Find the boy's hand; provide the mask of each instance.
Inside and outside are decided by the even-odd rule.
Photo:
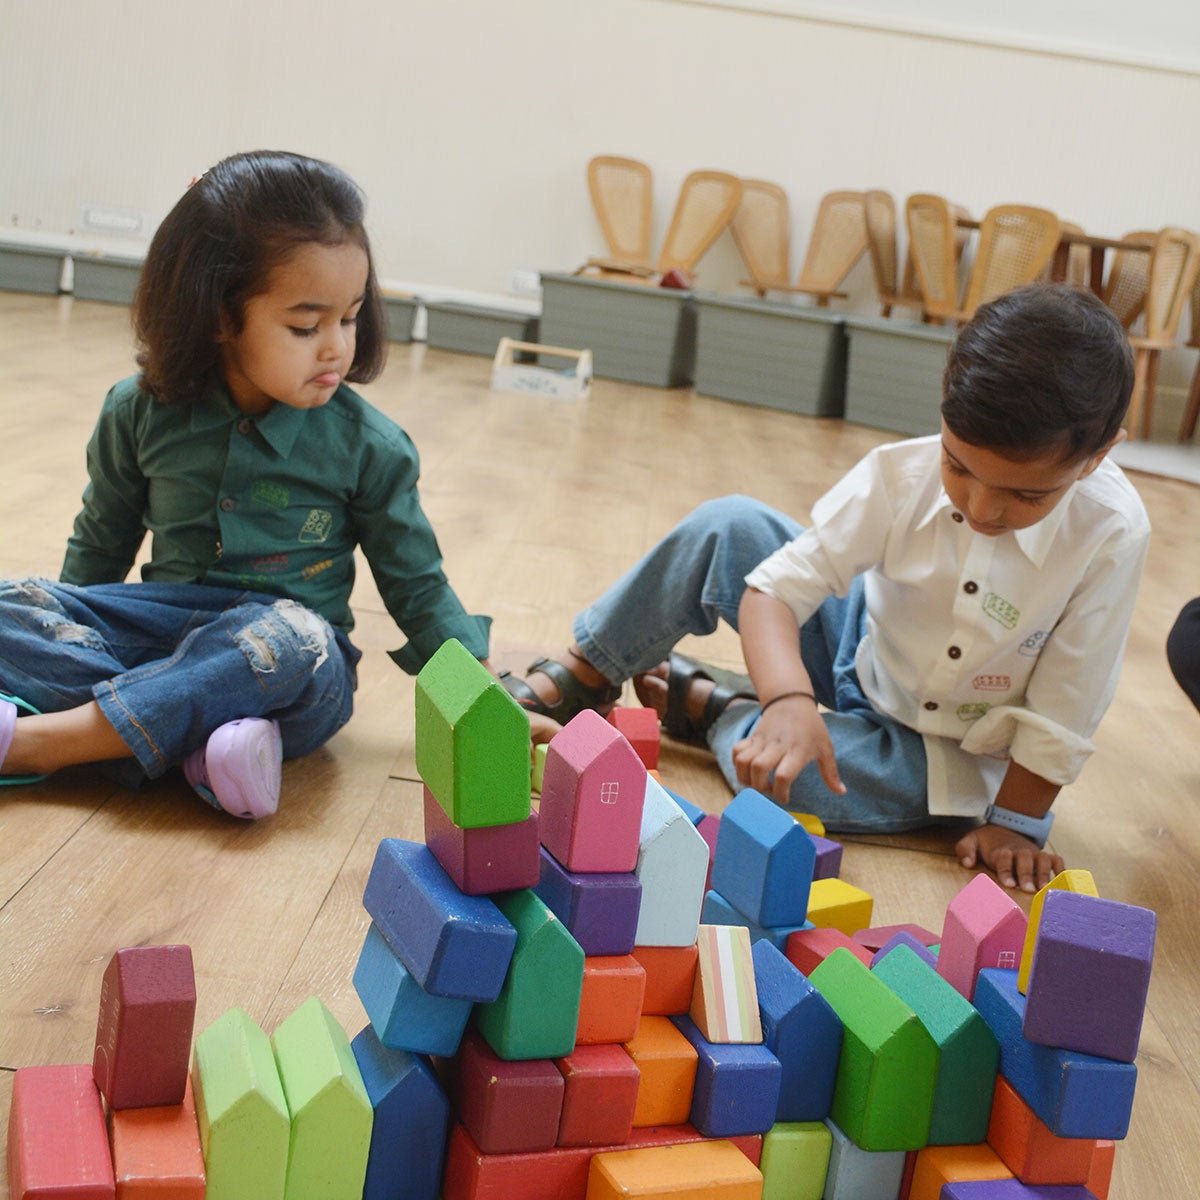
[[[780,805],[788,804],[791,785],[802,770],[812,761],[816,761],[822,778],[831,791],[840,795],[846,790],[839,776],[836,759],[826,726],[811,698],[799,696],[777,702],[762,716],[751,735],[738,742],[733,749],[733,761],[739,781],[771,797]]]
[[[1033,842],[1018,833],[994,825],[986,824],[971,831],[958,841],[955,849],[963,867],[970,868],[981,862],[995,873],[1000,883],[1007,888],[1019,887],[1023,891],[1031,893],[1043,887],[1066,866],[1061,856],[1040,848]]]
[[[530,726],[532,745],[547,743],[558,733],[562,726],[552,718],[527,710]]]

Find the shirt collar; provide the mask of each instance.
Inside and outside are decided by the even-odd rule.
[[[253,418],[254,423],[270,447],[282,458],[289,457],[306,419],[307,411],[276,403],[264,413]],[[240,420],[244,415],[233,402],[224,384],[218,383],[192,407],[190,427],[197,432],[203,431]]]

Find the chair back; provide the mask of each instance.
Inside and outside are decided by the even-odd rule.
[[[876,188],[864,193],[863,203],[868,249],[877,291],[881,304],[890,304],[897,294],[898,278],[898,258],[895,203],[890,193]]]
[[[836,290],[868,248],[863,193],[856,191],[836,191],[825,194],[820,202],[797,283],[797,289],[830,292]]]
[[[981,223],[979,245],[969,280],[963,308],[963,315],[969,320],[979,305],[1039,278],[1052,259],[1061,237],[1061,227],[1058,217],[1048,210],[1024,205],[1001,205],[988,210]]]
[[[1145,336],[1147,340],[1167,342],[1174,340],[1184,306],[1193,290],[1200,267],[1200,236],[1178,227],[1167,227],[1158,232],[1150,257],[1149,274],[1145,303]]]
[[[790,225],[787,195],[783,188],[776,184],[761,180],[743,179],[740,202],[730,226],[734,240],[745,263],[756,291],[761,295],[771,288],[788,285],[790,281]]]
[[[1087,287],[1089,282],[1091,262],[1091,250],[1086,244],[1073,242],[1069,244],[1067,252],[1066,270],[1062,282],[1075,287]],[[1068,233],[1082,235],[1086,232],[1076,223],[1064,221],[1060,223],[1061,234]],[[1051,262],[1043,272],[1043,278],[1049,280],[1051,276],[1053,264]]]
[[[691,274],[696,264],[730,222],[739,205],[743,184],[738,177],[725,172],[702,170],[690,173],[683,182],[658,262],[658,269],[662,274],[675,268]]]
[[[1190,316],[1191,330],[1188,345],[1192,347],[1200,348],[1200,274],[1198,274],[1192,289],[1190,300]]]
[[[1114,254],[1102,295],[1104,301],[1128,331],[1144,310],[1152,253],[1133,250],[1117,250]],[[1121,240],[1139,242],[1150,248],[1154,245],[1156,234],[1152,231],[1134,231],[1124,235]]]
[[[909,237],[909,250],[922,300],[923,312],[928,319],[941,320],[955,317],[958,307],[958,244],[954,212],[947,199],[933,194],[913,194],[906,200],[906,221]]]
[[[591,158],[587,168],[589,193],[611,258],[615,263],[650,266],[651,210],[653,179],[651,167],[637,160],[616,156],[602,155]]]

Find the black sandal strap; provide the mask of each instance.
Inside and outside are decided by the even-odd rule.
[[[622,690],[619,685],[609,684],[598,687],[590,687],[577,678],[567,667],[557,661],[543,657],[529,665],[527,675],[540,671],[551,680],[559,691],[559,698],[553,702],[547,702],[537,695],[525,680],[506,671],[500,673],[500,682],[514,699],[525,709],[550,718],[561,724],[565,724],[585,708],[605,712],[619,699]]]

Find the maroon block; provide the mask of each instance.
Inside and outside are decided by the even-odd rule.
[[[111,1108],[119,1109],[182,1104],[187,1081],[196,1001],[196,992],[191,950],[186,944],[120,948],[110,960],[102,980],[93,1066],[94,1080]]]
[[[878,951],[899,933],[907,933],[921,945],[927,947],[934,945],[939,941],[939,935],[915,924],[898,924],[896,925],[878,926],[857,931],[853,935],[854,940],[873,952]]]
[[[705,884],[706,894],[711,888],[712,874],[717,842],[719,837],[721,818],[719,814],[705,814],[696,824],[697,830],[701,835],[708,847],[709,853],[709,861]]]
[[[540,868],[540,848],[537,813],[517,823],[467,829],[456,825],[426,785],[424,792],[424,842],[461,892],[470,895],[482,895],[531,887],[537,885]]]
[[[559,1146],[602,1146],[623,1143],[630,1138],[640,1078],[640,1072],[622,1045],[592,1045],[576,1047],[572,1054],[556,1060],[556,1065],[563,1077],[565,1087],[558,1139]]]

